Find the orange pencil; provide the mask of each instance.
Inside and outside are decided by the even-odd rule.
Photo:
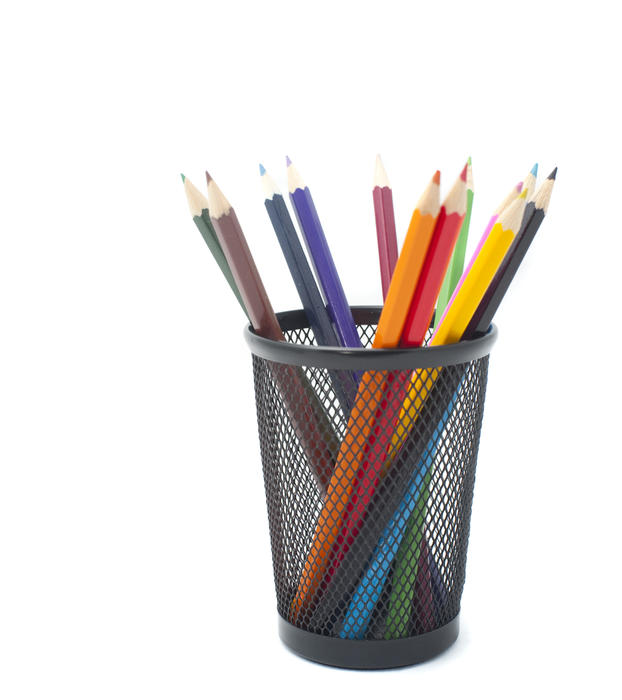
[[[373,347],[382,348],[396,347],[399,343],[413,295],[424,263],[440,207],[440,172],[437,171],[418,203],[413,213],[402,249],[394,270],[382,313],[378,324]]]
[[[303,605],[312,598],[322,580],[327,584],[349,545],[349,536],[363,512],[363,503],[351,504],[349,498],[354,488],[361,484],[376,484],[384,463],[385,445],[377,441],[370,455],[371,433],[385,435],[390,443],[391,434],[382,430],[390,420],[388,413],[399,414],[409,373],[368,372],[363,375],[348,425],[346,435],[341,445],[334,473],[328,486],[326,498],[316,526],[316,530],[292,606],[293,617],[297,617]],[[399,342],[411,299],[421,271],[440,207],[439,185],[441,176],[437,170],[414,211],[403,247],[395,269],[373,343],[374,348],[396,347]],[[347,516],[344,538],[340,537]]]

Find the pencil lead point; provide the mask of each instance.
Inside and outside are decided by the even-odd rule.
[[[520,194],[518,198],[519,200],[522,199],[526,199],[527,191],[528,190],[524,189],[523,190]]]
[[[530,172],[534,177],[537,177],[538,169],[538,163],[535,163]]]
[[[470,156],[469,155],[467,163],[470,167],[472,164],[472,160]]]
[[[208,171],[205,171],[205,173],[208,186],[209,184],[213,179],[211,176]]]
[[[515,188],[517,192],[521,193],[523,186],[523,181],[519,181],[516,186]]]
[[[440,185],[440,175],[441,175],[439,170],[437,170],[434,175],[432,179],[435,184]]]
[[[286,156],[286,166],[288,167],[293,164],[292,163],[291,158],[290,160],[289,156]]]
[[[261,176],[263,176],[266,172],[266,170],[264,166],[260,163],[259,166],[259,171]]]
[[[185,179],[186,179],[184,174],[182,172],[181,174],[182,182],[185,183]]]
[[[547,179],[554,180],[556,179],[556,176],[558,168],[556,166],[553,171],[550,174]]]
[[[465,182],[466,182],[467,171],[468,167],[468,163],[469,162],[465,163],[464,167],[461,173],[460,178],[461,179]]]

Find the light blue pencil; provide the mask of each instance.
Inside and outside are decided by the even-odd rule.
[[[443,432],[457,401],[462,383],[462,381],[443,414],[417,466],[415,474],[411,480],[407,491],[391,520],[383,532],[372,554],[371,561],[353,597],[346,614],[339,636],[345,639],[363,639],[374,609],[383,590],[392,563],[397,553],[406,530],[406,525],[414,510],[421,492],[426,485],[426,475],[431,471],[436,454],[436,445]]]

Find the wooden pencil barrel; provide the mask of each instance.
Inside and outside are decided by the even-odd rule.
[[[443,651],[457,639],[460,604],[464,581],[475,471],[483,413],[489,353],[497,335],[494,326],[477,339],[446,346],[384,350],[370,349],[380,308],[358,307],[351,309],[365,349],[316,347],[303,310],[277,315],[287,342],[275,342],[255,335],[250,327],[244,332],[252,352],[258,425],[272,551],[280,636],[289,648],[312,661],[349,668],[388,668],[421,662]],[[292,394],[301,384],[287,385],[293,370],[306,376],[304,385],[331,424],[330,445],[317,445],[317,450],[340,454],[340,464],[329,477],[327,489],[319,488],[309,460],[309,445],[301,448],[301,423]],[[362,376],[351,417],[344,414],[335,380]],[[300,399],[301,411],[310,402]]]

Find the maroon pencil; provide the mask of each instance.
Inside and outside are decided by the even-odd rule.
[[[285,341],[284,337],[234,210],[210,175],[206,172],[209,210],[212,223],[248,313],[253,328],[257,334],[275,341]],[[278,387],[292,423],[321,491],[325,494],[335,461],[334,451],[339,443],[318,398],[302,373],[289,365],[275,363],[270,366],[271,374]]]
[[[379,155],[376,159],[376,163],[374,179],[373,195],[380,267],[383,299],[385,301],[398,256],[395,220],[392,193],[386,172]]]

